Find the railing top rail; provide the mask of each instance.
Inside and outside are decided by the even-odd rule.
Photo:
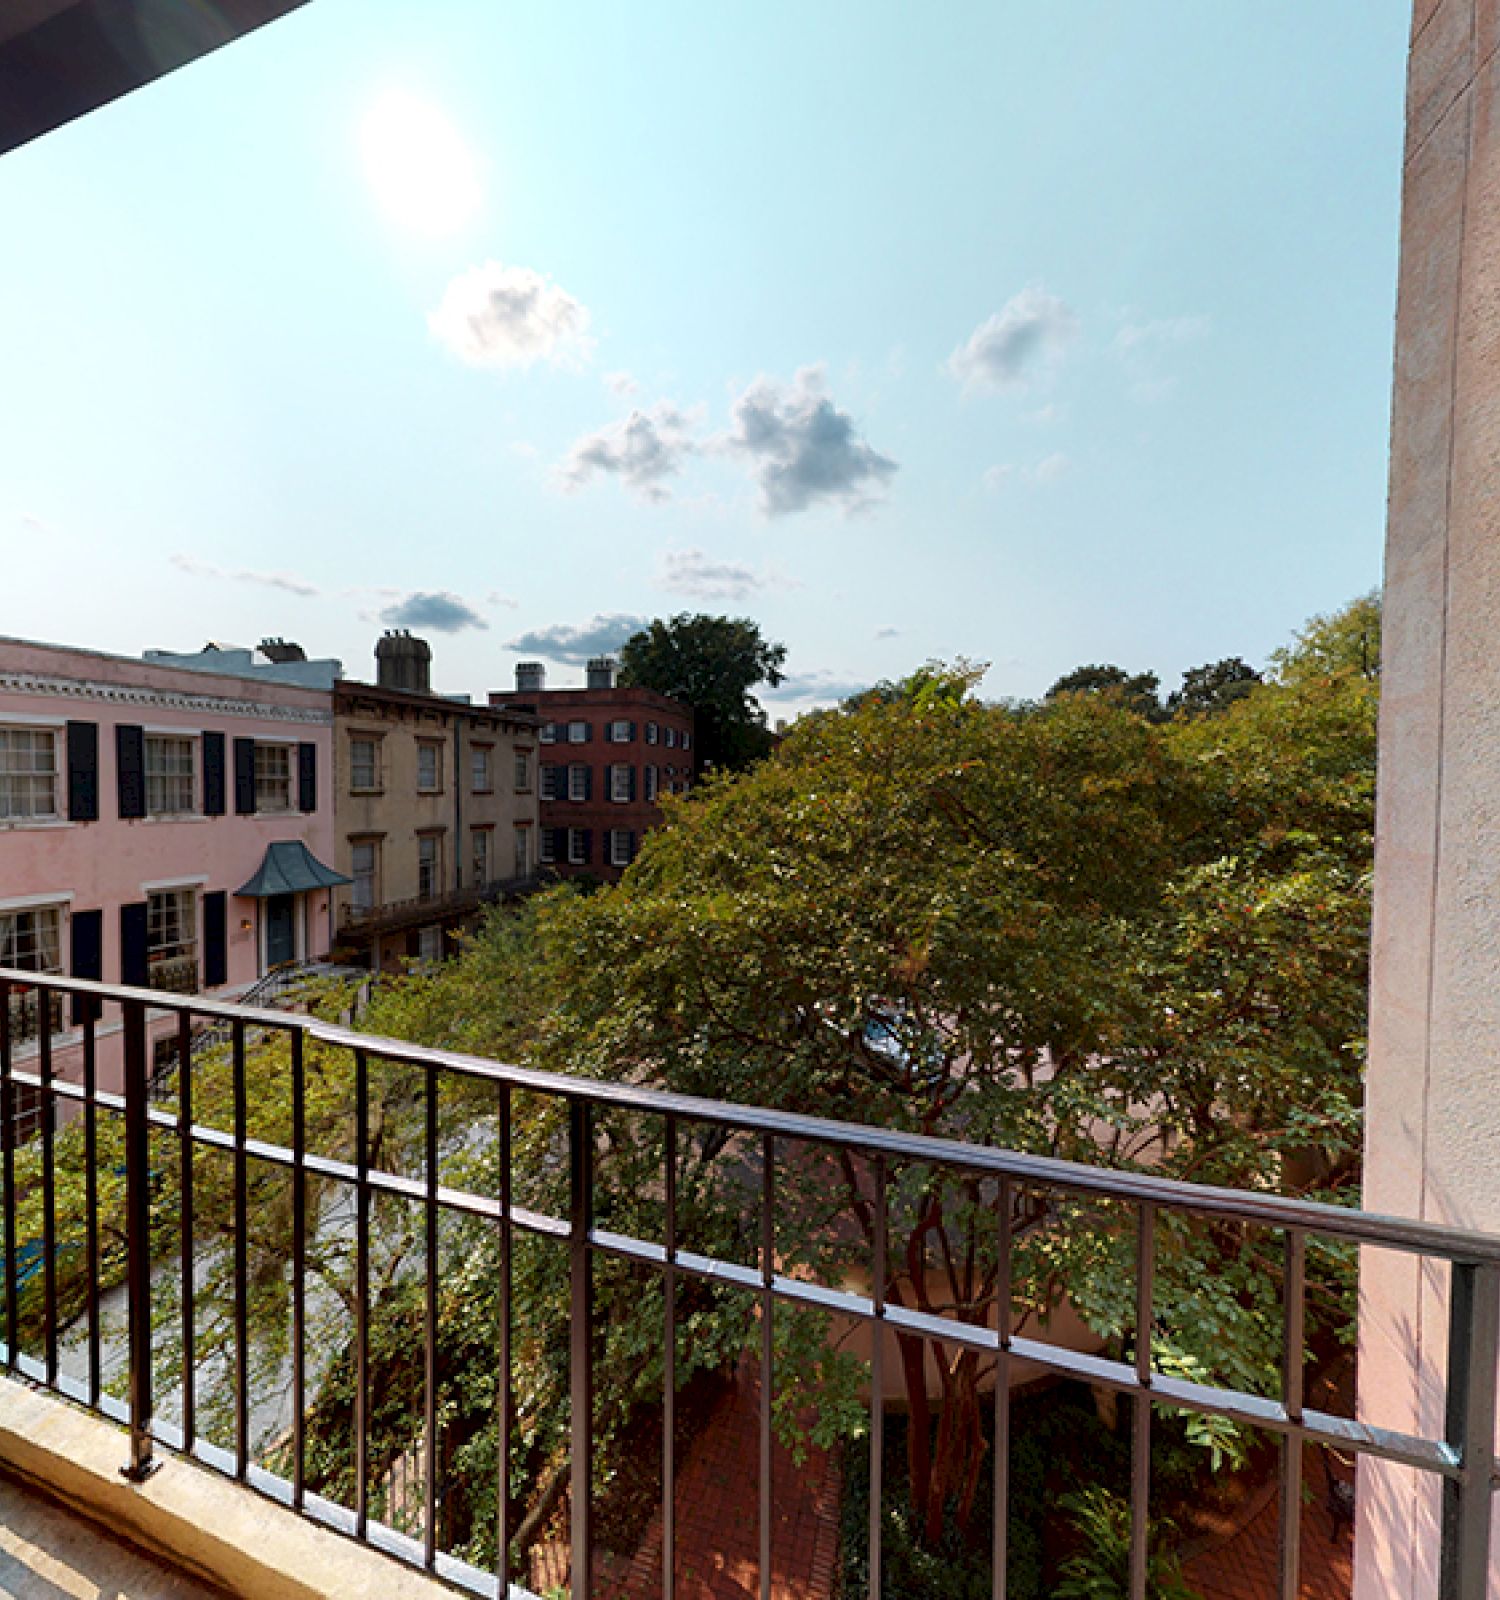
[[[596,1105],[841,1148],[894,1160],[924,1162],[1043,1187],[1202,1214],[1462,1262],[1500,1264],[1500,1236],[1463,1228],[1343,1208],[1267,1193],[1233,1190],[895,1130],[703,1098],[629,1084],[553,1073],[369,1034],[301,1014],[251,1007],[204,997],[0,968],[0,984],[32,987],[92,997],[115,1004],[135,1004],[290,1032],[383,1060],[436,1067],[476,1079]]]

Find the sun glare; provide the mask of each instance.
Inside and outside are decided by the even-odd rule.
[[[398,224],[429,234],[452,233],[468,222],[478,210],[483,196],[479,166],[473,150],[446,116],[432,105],[402,90],[384,94],[367,113],[361,129],[361,145],[367,178],[382,209]]]

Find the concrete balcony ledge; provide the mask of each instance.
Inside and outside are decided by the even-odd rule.
[[[79,1518],[152,1555],[208,1591],[253,1600],[453,1600],[455,1590],[395,1560],[316,1525],[256,1493],[182,1459],[162,1453],[159,1468],[143,1485],[130,1484],[119,1472],[129,1450],[125,1433],[114,1425],[13,1380],[0,1377],[0,1470]]]

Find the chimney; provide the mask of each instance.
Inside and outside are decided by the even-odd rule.
[[[305,662],[307,658],[304,649],[298,644],[277,637],[264,639],[259,646],[260,652],[272,663],[281,664],[299,662]]]
[[[586,675],[586,687],[591,690],[613,690],[616,664],[612,657],[605,656],[590,659],[587,664]]]
[[[377,682],[380,687],[418,694],[430,694],[431,649],[425,641],[410,634],[409,630],[388,630],[376,644]]]
[[[544,664],[537,662],[517,663],[516,670],[516,691],[526,693],[544,693],[546,672]]]

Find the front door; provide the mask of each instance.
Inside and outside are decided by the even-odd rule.
[[[288,894],[271,896],[266,902],[266,959],[268,970],[295,959],[295,896]]]

